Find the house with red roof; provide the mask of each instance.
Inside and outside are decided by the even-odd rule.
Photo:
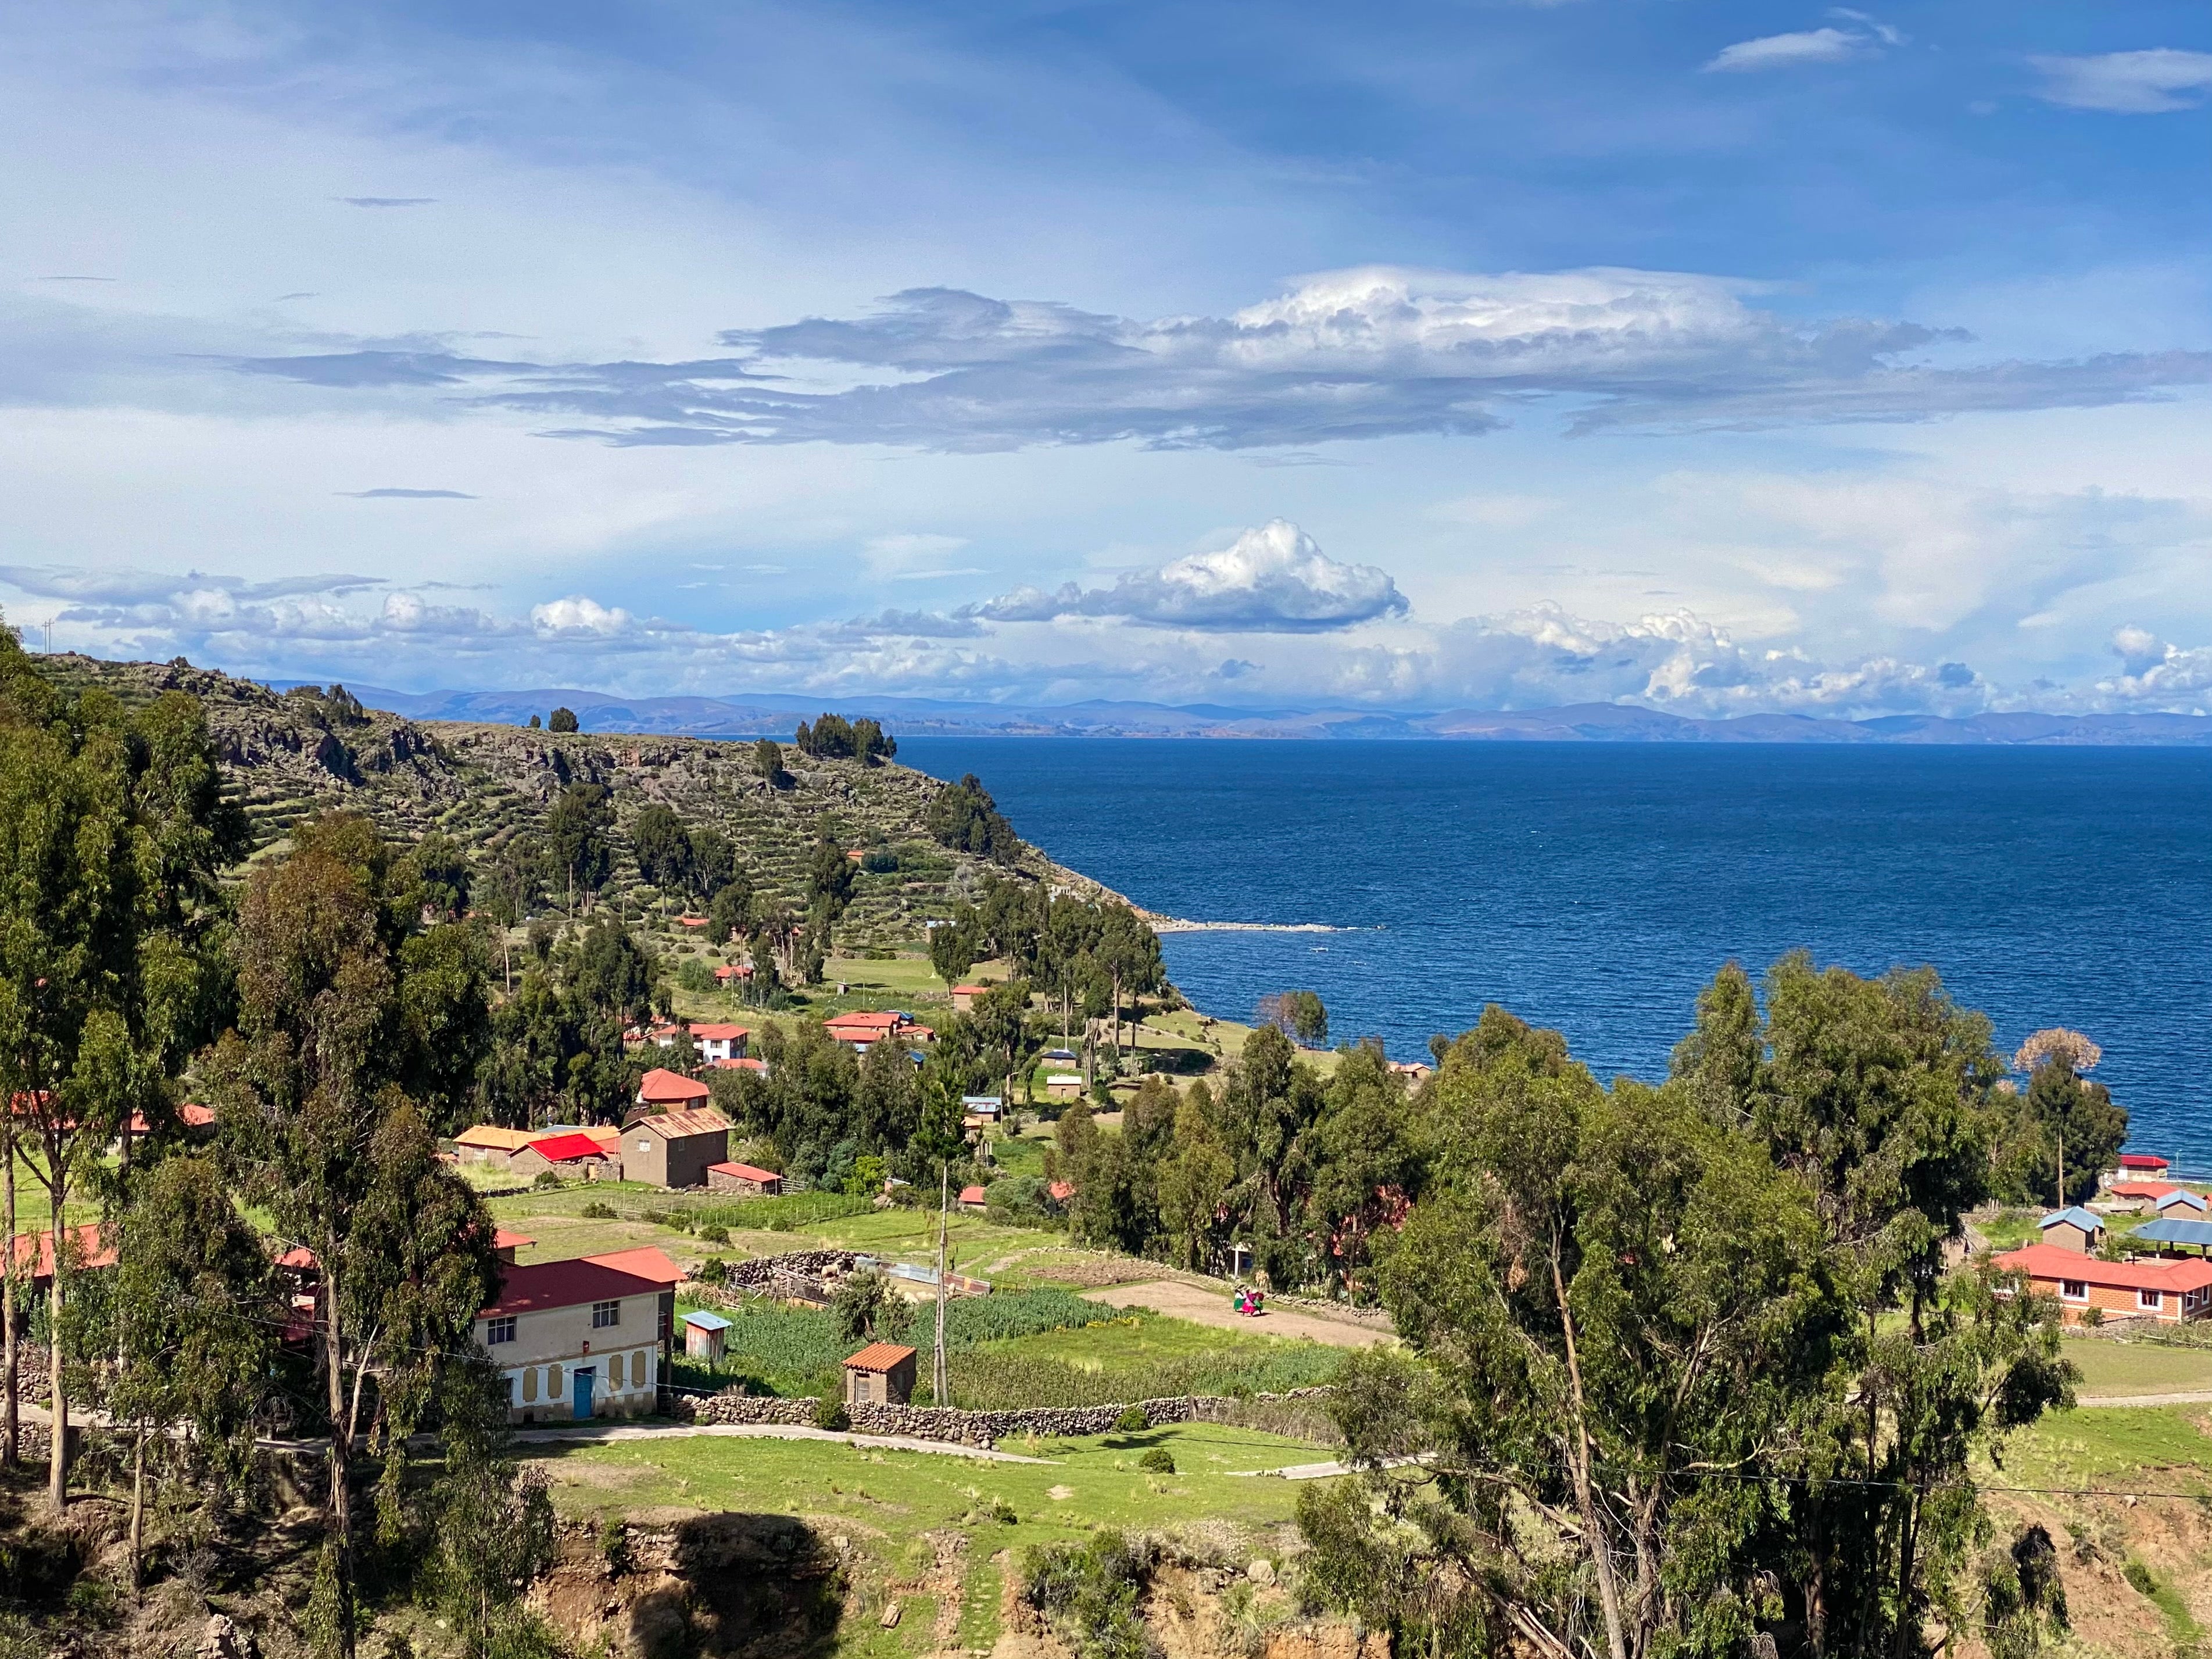
[[[2154,1154],[2139,1153],[2121,1153],[2118,1158],[2118,1178],[2122,1180],[2143,1180],[2163,1179],[2170,1167],[2168,1160]]]
[[[525,1423],[647,1414],[654,1408],[665,1369],[672,1327],[673,1292],[682,1272],[662,1252],[651,1249],[505,1268],[497,1297],[477,1315],[475,1338],[506,1379],[510,1420]]]
[[[836,1016],[824,1022],[824,1029],[834,1041],[848,1044],[862,1052],[886,1036],[900,1042],[927,1042],[934,1036],[932,1029],[915,1021],[902,1011],[864,1011]]]
[[[708,1063],[741,1057],[746,1053],[750,1034],[749,1029],[738,1024],[725,1023],[695,1023],[690,1029],[700,1060]]]
[[[686,1109],[707,1104],[712,1092],[705,1083],[666,1068],[656,1067],[647,1072],[641,1079],[636,1104],[648,1108]]]
[[[507,1165],[512,1173],[531,1179],[550,1170],[570,1180],[619,1180],[623,1170],[618,1146],[584,1130],[539,1136],[510,1156]]]
[[[17,1281],[41,1289],[51,1284],[55,1270],[55,1237],[50,1230],[18,1235],[12,1242]],[[117,1249],[99,1223],[91,1223],[63,1231],[65,1261],[71,1271],[99,1270],[116,1265]]]
[[[981,1185],[969,1185],[963,1188],[958,1195],[958,1203],[963,1210],[980,1212],[986,1208],[986,1188]]]
[[[874,1341],[842,1362],[846,1405],[874,1403],[906,1404],[910,1401],[916,1371],[916,1351],[908,1346]]]
[[[726,1161],[709,1166],[707,1182],[709,1191],[747,1197],[778,1196],[782,1191],[782,1178],[779,1173],[739,1162]]]
[[[2048,1243],[2038,1243],[1994,1257],[1995,1267],[2027,1274],[2032,1293],[2051,1296],[2058,1302],[2065,1323],[2075,1324],[2093,1307],[2110,1317],[2142,1317],[2172,1323],[2201,1319],[2212,1306],[2212,1262],[2201,1258],[2181,1260],[2142,1259],[2115,1262]]]
[[[975,1000],[993,988],[988,981],[954,985],[951,989],[951,1002],[956,1012],[964,1012],[971,1011]]]
[[[722,964],[714,969],[714,976],[719,985],[726,988],[732,982],[750,980],[754,975],[750,964]]]
[[[757,1057],[747,1055],[732,1059],[720,1060],[708,1062],[714,1069],[723,1071],[743,1071],[765,1077],[769,1073],[769,1068],[766,1061]]]

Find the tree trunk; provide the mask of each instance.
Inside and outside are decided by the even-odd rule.
[[[1591,1447],[1584,1418],[1584,1406],[1573,1322],[1559,1266],[1556,1243],[1549,1267],[1562,1322],[1573,1410],[1569,1462],[1577,1503],[1598,1581],[1610,1659],[1628,1659],[1619,1591],[1610,1545],[1592,1492],[1589,1472]]]
[[[5,1255],[0,1257],[0,1468],[15,1469],[20,1461],[20,1365],[16,1323],[16,1266],[17,1202],[15,1173],[15,1131],[11,1116],[0,1133],[0,1205],[4,1205]]]
[[[331,1422],[326,1529],[332,1547],[337,1598],[337,1652],[340,1659],[355,1659],[354,1598],[349,1477],[351,1434],[344,1394],[342,1341],[337,1277],[327,1257],[321,1262],[325,1364]]]
[[[142,1423],[134,1446],[132,1493],[129,1534],[129,1587],[134,1600],[140,1593],[142,1585],[146,1432]]]
[[[46,1147],[52,1202],[49,1229],[53,1256],[49,1298],[50,1340],[49,1364],[50,1407],[48,1495],[50,1505],[58,1516],[65,1509],[68,1463],[68,1403],[64,1367],[66,1187],[65,1165],[50,1133]]]

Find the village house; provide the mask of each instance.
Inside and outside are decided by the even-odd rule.
[[[966,1211],[981,1213],[986,1207],[986,1188],[981,1185],[969,1185],[961,1189],[957,1200],[960,1207]]]
[[[709,1167],[726,1159],[730,1121],[712,1107],[703,1106],[690,1109],[659,1112],[635,1117],[622,1131],[622,1171],[624,1179],[670,1188],[685,1188],[708,1185]]]
[[[782,1191],[782,1179],[779,1173],[738,1162],[720,1162],[708,1167],[706,1183],[711,1192],[750,1197],[778,1196]]]
[[[1993,1263],[2000,1269],[2021,1272],[2028,1277],[2032,1293],[2053,1296],[2060,1304],[2063,1322],[2074,1325],[2093,1307],[2111,1316],[2146,1317],[2172,1324],[2201,1318],[2212,1303],[2212,1262],[2202,1259],[2107,1262],[2077,1251],[2040,1243],[1996,1256]]]
[[[2118,1171],[2116,1177],[2107,1173],[2106,1180],[2108,1185],[2118,1181],[2163,1180],[2170,1166],[2168,1160],[2157,1155],[2141,1153],[2122,1153],[2118,1159]]]
[[[2204,1198],[2186,1188],[2174,1186],[2154,1200],[2154,1209],[2158,1215],[2172,1218],[2203,1218],[2207,1213],[2207,1203]]]
[[[2131,1214],[2149,1212],[2159,1199],[2175,1188],[2172,1183],[2160,1182],[2112,1182],[2106,1187],[2100,1200],[2092,1206],[2108,1214]]]
[[[646,1250],[506,1268],[497,1298],[477,1314],[475,1337],[507,1381],[509,1420],[526,1423],[647,1414],[654,1408],[663,1375],[666,1338],[662,1323],[662,1304],[679,1271],[658,1250]]]
[[[501,1169],[509,1168],[513,1156],[537,1137],[537,1132],[506,1128],[489,1125],[476,1125],[455,1137],[456,1152],[461,1161]]]
[[[885,1036],[902,1042],[928,1042],[934,1035],[931,1028],[914,1021],[908,1014],[900,1011],[868,1011],[840,1015],[824,1022],[824,1029],[834,1042],[845,1042],[861,1053]]]
[[[876,1341],[843,1360],[844,1401],[848,1406],[872,1403],[904,1405],[910,1401],[915,1376],[916,1352],[913,1347]]]
[[[565,1178],[578,1180],[621,1180],[623,1172],[620,1152],[603,1139],[580,1130],[538,1137],[510,1156],[507,1167],[514,1174],[531,1180],[550,1170]]]
[[[750,1030],[741,1025],[724,1023],[700,1023],[692,1024],[690,1031],[700,1060],[711,1063],[738,1058],[745,1055],[750,1038]]]
[[[2080,1254],[2094,1250],[2102,1240],[2105,1230],[2102,1218],[2078,1206],[2046,1214],[2039,1223],[2043,1245]]]
[[[713,1060],[708,1063],[714,1069],[725,1071],[744,1071],[765,1077],[769,1073],[769,1068],[766,1061],[756,1056],[744,1055],[735,1058]]]
[[[16,1282],[41,1291],[50,1285],[55,1272],[55,1243],[52,1230],[17,1235],[13,1242]],[[64,1230],[63,1248],[71,1271],[94,1271],[115,1266],[117,1257],[115,1246],[99,1223],[91,1223]]]
[[[952,1005],[956,1012],[965,1012],[972,1011],[976,1000],[992,988],[988,982],[977,982],[953,986],[950,990]]]
[[[636,1102],[638,1107],[683,1109],[706,1105],[712,1093],[705,1083],[665,1068],[657,1067],[647,1071],[641,1079]]]
[[[1049,1073],[1043,1079],[1048,1100],[1064,1102],[1080,1100],[1084,1092],[1083,1079],[1079,1075],[1073,1073]]]
[[[754,971],[750,964],[722,964],[713,969],[713,975],[719,986],[726,988],[732,984],[751,979]]]

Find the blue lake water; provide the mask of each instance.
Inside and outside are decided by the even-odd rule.
[[[2212,1022],[2212,755],[2174,750],[1179,741],[902,738],[900,759],[942,777],[975,770],[1025,838],[1150,908],[1194,920],[1327,923],[1352,932],[1304,933],[1170,933],[1164,941],[1171,976],[1199,1008],[1245,1019],[1265,993],[1304,987],[1324,997],[1336,1040],[1379,1034],[1395,1057],[1424,1057],[1430,1034],[1462,1030],[1491,1000],[1561,1031],[1598,1074],[1659,1078],[1703,984],[1731,957],[1757,969],[1795,946],[1863,973],[1929,963],[1960,1002],[1989,1013],[2002,1048],[2046,1024],[2084,1030],[2105,1048],[2097,1076],[2133,1114],[2132,1145],[2212,1170],[2212,1127],[2200,1073]]]

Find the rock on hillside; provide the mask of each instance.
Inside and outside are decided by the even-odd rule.
[[[786,745],[789,783],[775,787],[754,771],[751,741],[599,733],[560,734],[496,724],[410,720],[308,686],[279,694],[261,684],[185,664],[112,663],[73,654],[45,659],[57,678],[103,687],[129,702],[179,689],[202,700],[226,767],[254,824],[258,848],[277,844],[302,815],[340,806],[369,813],[392,838],[411,841],[434,828],[484,850],[538,824],[550,801],[570,782],[592,781],[611,788],[621,830],[646,804],[663,803],[692,823],[718,827],[739,848],[757,886],[803,907],[805,859],[823,827],[846,846],[896,853],[896,872],[861,874],[840,937],[848,948],[917,939],[924,921],[975,889],[989,865],[932,842],[923,825],[943,782],[902,766],[808,758]],[[1089,896],[1119,896],[1024,843],[1011,872]],[[639,875],[623,850],[609,896],[635,886]]]

